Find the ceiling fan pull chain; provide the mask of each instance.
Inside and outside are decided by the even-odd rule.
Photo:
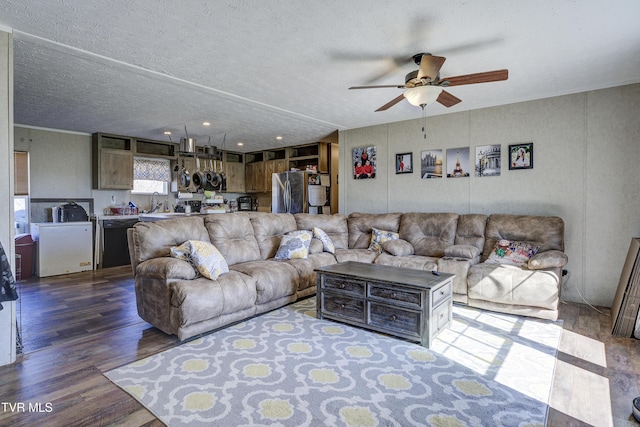
[[[427,139],[426,130],[426,121],[427,119],[425,105],[424,103],[422,106],[421,104],[422,110],[423,127],[422,125],[423,138],[426,140]]]

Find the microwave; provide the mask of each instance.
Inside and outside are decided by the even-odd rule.
[[[249,211],[253,210],[253,200],[251,196],[243,196],[237,198],[238,211]]]

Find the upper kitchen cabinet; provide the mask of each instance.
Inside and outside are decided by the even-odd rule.
[[[225,152],[223,155],[223,170],[227,176],[227,192],[234,193],[243,193],[246,191],[245,182],[245,167],[243,159],[243,154],[230,152]]]
[[[178,144],[174,143],[141,139],[137,138],[135,142],[135,155],[143,157],[154,157],[167,158],[173,160],[177,159],[178,148]]]
[[[329,172],[330,157],[330,144],[325,142],[317,142],[319,143],[290,147],[288,149],[288,159],[289,169],[296,169],[303,170],[316,168],[317,171],[325,173]]]
[[[95,133],[92,136],[92,182],[94,189],[120,189],[129,190],[133,188],[133,171],[134,139],[130,137]]]

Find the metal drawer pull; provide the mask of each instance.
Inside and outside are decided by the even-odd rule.
[[[346,285],[344,283],[340,283],[338,287],[341,289],[345,289]]]
[[[397,295],[395,292],[391,294],[391,297],[395,299],[396,297],[397,299]]]
[[[340,305],[341,309],[345,309],[346,307],[346,305],[344,304],[342,304]]]
[[[395,321],[397,318],[397,316],[395,315],[391,315],[390,317],[390,321]]]

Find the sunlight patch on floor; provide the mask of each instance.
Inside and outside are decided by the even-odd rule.
[[[605,427],[613,426],[612,412],[609,382],[607,378],[568,363],[558,360],[556,367],[555,380],[550,402],[551,407],[574,418],[594,426]]]
[[[558,349],[561,352],[603,367],[607,367],[605,349],[605,344],[601,342],[568,330],[563,330],[562,337]]]

